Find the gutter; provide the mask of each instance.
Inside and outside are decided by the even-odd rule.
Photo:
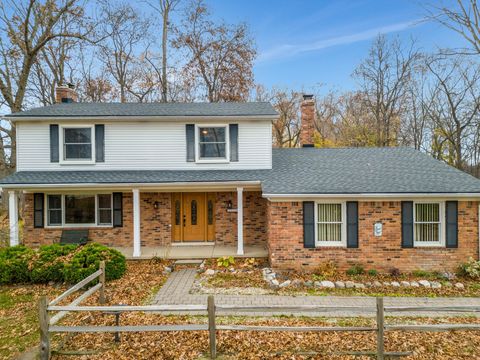
[[[480,192],[476,192],[474,193],[350,193],[328,194],[279,194],[265,193],[261,196],[271,201],[300,201],[316,199],[386,199],[390,200],[399,199],[424,198],[434,199],[439,198],[457,198],[476,199],[480,199]]]

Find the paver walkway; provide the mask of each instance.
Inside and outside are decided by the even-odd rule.
[[[293,312],[275,312],[271,314],[322,316],[330,315],[341,316],[374,316],[376,300],[374,297],[360,296],[356,297],[352,296],[345,297],[333,296],[296,296],[274,295],[233,295],[217,294],[215,298],[215,303],[220,305],[257,306],[284,306],[317,305],[347,307],[359,306],[364,307],[365,311],[348,311],[341,309],[335,312],[323,313],[307,312],[303,313]],[[172,273],[155,297],[152,303],[157,305],[166,304],[176,305],[199,304],[206,304],[208,295],[204,294],[189,294],[194,282],[196,274],[195,269],[182,269]],[[480,298],[468,298],[464,297],[452,298],[386,297],[384,301],[385,306],[465,306],[480,306]],[[433,316],[460,315],[450,312],[408,312],[394,313],[390,312],[385,315],[413,316]],[[245,315],[255,316],[264,315],[264,313],[241,313]],[[222,314],[239,315],[240,313],[226,312]]]

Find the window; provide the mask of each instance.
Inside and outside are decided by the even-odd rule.
[[[92,147],[93,139],[93,127],[63,127],[63,161],[91,161],[93,158],[93,145]]]
[[[442,228],[443,208],[443,203],[414,203],[414,246],[438,246],[443,244]]]
[[[212,200],[208,200],[207,205],[207,213],[208,225],[213,225],[213,202]]]
[[[346,208],[344,203],[317,203],[316,214],[317,224],[316,233],[317,245],[322,246],[345,246],[346,242],[346,225],[345,227]]]
[[[196,200],[192,200],[191,203],[191,225],[197,225],[197,202]]]
[[[47,195],[47,226],[112,226],[112,194],[79,194],[80,195]]]
[[[228,157],[228,142],[227,144],[228,133],[227,126],[211,126],[207,127],[198,127],[198,160],[206,160],[208,161],[223,160],[225,161]]]
[[[47,224],[56,226],[57,225],[62,225],[62,196],[60,195],[50,195],[49,194],[48,199],[47,223]]]

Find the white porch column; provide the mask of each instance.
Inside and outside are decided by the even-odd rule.
[[[140,218],[140,194],[139,189],[133,189],[133,246],[133,257],[141,257],[141,241]]]
[[[237,187],[237,255],[243,255],[244,253],[243,238],[243,188],[239,187],[238,189]]]
[[[17,195],[15,191],[9,191],[9,216],[10,238],[10,246],[15,246],[19,244],[19,238],[18,215],[18,199]]]

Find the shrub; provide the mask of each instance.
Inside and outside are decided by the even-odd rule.
[[[378,275],[378,271],[374,269],[370,269],[369,271],[368,269],[368,275],[372,276],[376,276]]]
[[[67,255],[72,253],[77,249],[77,245],[70,244],[66,245],[57,244],[41,246],[35,259],[34,259],[32,264],[31,279],[33,283],[46,283],[51,281],[60,282],[64,280],[64,271],[65,263],[69,261]]]
[[[460,274],[460,275],[467,276],[473,279],[478,280],[480,279],[480,261],[477,261],[472,258],[470,258],[467,263],[461,265],[459,270]]]
[[[75,253],[70,261],[65,265],[64,272],[64,281],[71,283],[77,283],[98,270],[100,261],[104,260],[106,268],[106,280],[112,280],[120,278],[125,273],[126,267],[125,257],[118,251],[96,243],[92,243],[82,247]]]
[[[401,275],[401,273],[400,269],[396,268],[397,267],[392,267],[389,271],[390,276],[393,277],[397,277]]]
[[[22,245],[9,247],[0,249],[0,284],[26,283],[30,281],[30,275],[29,264],[31,260],[35,255],[35,251]]]
[[[346,271],[346,274],[349,275],[361,275],[365,273],[364,267],[363,266],[359,264],[355,264]]]
[[[332,261],[327,261],[329,262],[324,262],[319,265],[315,270],[314,273],[319,276],[323,278],[330,278],[336,275],[337,273],[337,269],[336,264]]]
[[[225,256],[217,259],[217,266],[227,268],[235,264],[235,260],[233,256]]]

